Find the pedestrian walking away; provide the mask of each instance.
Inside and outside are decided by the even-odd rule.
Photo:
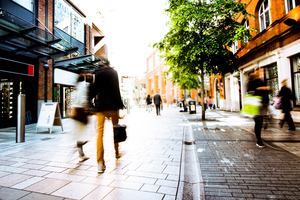
[[[282,86],[280,91],[279,94],[281,101],[282,109],[282,113],[284,113],[284,117],[283,118],[280,122],[279,124],[281,128],[282,128],[285,121],[288,123],[289,129],[287,130],[295,130],[295,125],[290,113],[291,110],[292,112],[292,100],[293,98],[291,90],[287,87],[287,79],[284,79],[281,83]]]
[[[97,139],[97,153],[98,173],[103,173],[106,168],[104,158],[104,148],[103,139],[105,118],[111,119],[113,125],[118,124],[120,116],[119,114],[119,110],[124,108],[124,105],[122,101],[120,93],[118,75],[117,71],[110,67],[109,66],[109,61],[103,59],[103,63],[104,67],[96,72],[95,78],[95,82],[91,90],[91,98],[97,96],[97,102],[95,102],[95,108],[97,116],[97,130],[98,134]],[[120,157],[119,152],[119,143],[114,143],[115,153],[116,158]]]
[[[268,92],[270,88],[267,85],[266,87],[264,83],[260,78],[260,77],[263,73],[263,69],[259,69],[252,74],[250,75],[247,86],[248,86],[247,92],[250,94],[257,96],[261,96],[262,98],[261,106],[260,107],[260,111],[258,115],[254,117],[254,123],[255,121],[254,129],[257,141],[256,145],[261,148],[264,148],[265,146],[262,141],[261,136],[261,128],[262,130],[264,116],[266,116],[268,112],[268,102],[269,104]]]
[[[89,98],[90,86],[92,82],[93,78],[92,74],[84,72],[81,72],[78,79],[76,85],[74,106],[73,104],[71,111],[71,116],[74,120],[73,121],[73,136],[75,140],[77,140],[76,144],[79,155],[79,158],[83,161],[88,159],[83,150],[83,145],[85,145],[88,141],[87,126],[88,120],[88,116],[90,112],[91,102],[90,104]]]
[[[152,110],[152,99],[149,94],[146,99],[147,109],[149,112],[149,114]]]
[[[156,94],[153,99],[154,99],[154,103],[156,108],[156,112],[157,116],[161,115],[160,112],[160,106],[162,102],[161,97],[158,93],[157,91]]]

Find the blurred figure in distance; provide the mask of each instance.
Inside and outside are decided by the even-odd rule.
[[[149,112],[149,114],[152,110],[152,99],[148,93],[146,100],[146,103],[148,108],[147,108]]]
[[[283,111],[284,115],[283,119],[279,122],[281,128],[282,128],[285,121],[287,121],[289,128],[288,130],[295,130],[295,125],[291,116],[290,111],[292,111],[292,100],[293,98],[291,90],[287,87],[287,79],[284,79],[281,83],[282,86],[280,91],[279,93],[280,99],[281,97],[282,113]]]
[[[157,116],[161,115],[160,112],[160,106],[162,102],[161,97],[158,93],[158,92],[155,93],[157,94],[153,97],[155,106],[156,108],[156,112]]]

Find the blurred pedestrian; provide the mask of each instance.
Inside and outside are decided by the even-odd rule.
[[[95,78],[95,82],[93,85],[91,97],[98,96],[98,101],[95,108],[97,117],[97,130],[98,134],[97,141],[97,153],[98,173],[103,173],[106,168],[104,158],[104,150],[103,139],[105,119],[106,117],[107,119],[111,118],[113,126],[114,125],[118,124],[120,116],[119,114],[119,110],[124,108],[120,93],[118,74],[116,70],[115,70],[109,66],[109,61],[105,60],[103,62],[104,67],[96,72]],[[119,144],[114,142],[115,154],[116,158],[120,158],[119,151]]]
[[[173,103],[174,108],[178,107],[177,106],[177,102],[175,96],[172,101]]]
[[[158,92],[155,93],[157,94],[153,97],[155,106],[156,108],[156,112],[157,116],[161,115],[160,112],[160,107],[162,102],[161,97],[158,93]]]
[[[149,113],[152,111],[152,99],[148,93],[146,100],[146,103],[148,108],[146,109],[150,112]]]
[[[72,113],[71,115],[74,120],[73,129],[73,135],[75,140],[77,140],[77,147],[79,155],[82,161],[86,160],[88,158],[83,151],[83,145],[85,145],[88,141],[88,134],[87,127],[89,111],[91,106],[89,99],[90,86],[93,80],[93,78],[92,74],[85,72],[81,72],[83,73],[80,73],[76,84],[75,91],[75,98],[74,103],[72,107]]]
[[[268,112],[268,105],[269,103],[268,92],[270,88],[267,86],[265,84],[260,78],[260,73],[263,73],[263,69],[259,69],[252,74],[250,75],[247,86],[248,86],[247,92],[250,94],[257,96],[261,96],[262,98],[261,106],[260,107],[260,111],[258,115],[254,117],[254,123],[255,121],[254,129],[257,141],[256,146],[263,148],[265,147],[261,138],[261,128],[262,130],[264,116],[266,116]]]
[[[210,96],[208,100],[209,106],[209,108],[212,109],[213,104],[213,100]]]
[[[207,104],[208,102],[206,96],[204,96],[204,106],[205,112],[207,109]]]
[[[285,121],[287,121],[289,128],[288,130],[295,130],[295,125],[291,116],[290,111],[292,111],[292,100],[293,98],[291,90],[287,87],[287,79],[284,79],[281,83],[282,86],[280,91],[279,93],[280,99],[281,97],[282,113],[283,111],[284,115],[283,119],[279,122],[281,128],[282,128]]]

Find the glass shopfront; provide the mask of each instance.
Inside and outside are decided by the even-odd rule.
[[[272,89],[270,93],[269,94],[269,100],[272,101],[277,95],[277,91],[279,91],[280,87],[279,89],[278,76],[278,72],[277,63],[274,63],[265,67],[265,79],[266,85],[271,87]]]
[[[14,109],[13,111],[14,103],[13,88],[14,86],[13,81],[10,79],[1,79],[0,82],[0,98],[1,96],[0,103],[1,107],[0,108],[0,127],[3,127],[5,123],[6,124],[13,124],[13,119]]]
[[[296,106],[300,106],[300,54],[297,55],[292,57],[291,57],[292,75],[293,87],[293,91],[295,99],[294,105]]]
[[[25,119],[25,124],[29,124],[34,123],[36,119],[36,115],[33,113],[36,113],[36,104],[31,103],[36,101],[36,90],[34,89],[33,78],[23,77],[19,77],[8,75],[4,75],[3,72],[0,76],[0,128],[7,127],[11,127],[16,125],[17,108],[18,98],[18,94],[26,94]]]
[[[80,41],[84,43],[84,18],[69,4],[63,0],[55,0],[55,10],[54,23],[56,27],[75,38]]]
[[[74,103],[75,94],[75,87],[71,86],[66,86],[58,84],[55,85],[54,94],[54,100],[55,102],[59,102],[61,114],[62,118],[67,118],[71,116],[71,107],[72,107]]]

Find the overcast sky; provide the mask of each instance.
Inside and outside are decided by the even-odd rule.
[[[168,30],[166,26],[167,18],[163,10],[167,8],[165,0],[101,0],[71,0],[86,13],[88,10],[95,13],[95,10],[99,10],[103,14],[105,23],[103,27],[99,27],[104,33],[107,40],[108,52],[109,59],[114,67],[123,75],[139,75],[146,71],[146,58],[150,55],[153,50],[149,45],[160,41]]]

